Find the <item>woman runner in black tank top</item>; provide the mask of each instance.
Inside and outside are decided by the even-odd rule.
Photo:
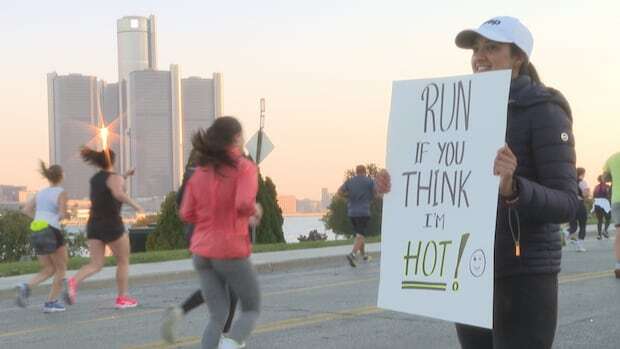
[[[90,198],[91,202],[90,215],[87,225],[87,235],[88,239],[96,239],[107,243],[114,241],[121,237],[125,230],[120,213],[121,211],[122,203],[113,196],[111,191],[108,187],[107,182],[109,176],[114,175],[114,173],[101,170],[92,177],[90,181]]]
[[[109,148],[99,152],[83,147],[81,153],[82,158],[88,163],[97,167],[101,170],[90,179],[90,192],[91,206],[90,215],[87,225],[87,232],[90,262],[84,266],[72,277],[67,280],[64,295],[65,301],[70,305],[75,303],[79,284],[85,279],[101,270],[104,264],[106,247],[111,249],[116,258],[116,277],[118,293],[115,304],[115,308],[129,308],[137,306],[139,302],[127,295],[128,285],[128,275],[130,248],[128,234],[125,234],[125,230],[120,213],[122,204],[125,203],[131,206],[138,212],[142,212],[142,208],[137,204],[125,193],[124,184],[124,177],[131,175],[133,171],[128,172],[126,176],[121,177],[113,172],[114,159],[115,155]]]

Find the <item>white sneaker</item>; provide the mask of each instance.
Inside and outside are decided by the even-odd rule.
[[[222,336],[219,349],[241,349],[245,348],[245,343],[241,343],[241,344],[238,343],[234,340],[233,339]]]
[[[175,331],[177,323],[182,320],[183,316],[183,310],[178,306],[170,306],[166,311],[164,315],[162,324],[161,329],[161,335],[164,340],[169,343],[175,343]]]
[[[584,252],[588,251],[583,247],[583,241],[580,240],[576,242],[576,251],[579,252]]]

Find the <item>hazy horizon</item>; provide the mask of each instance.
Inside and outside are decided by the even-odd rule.
[[[470,74],[470,52],[456,48],[453,38],[460,30],[475,27],[488,18],[498,15],[511,15],[520,18],[534,34],[534,51],[532,59],[545,83],[560,90],[572,106],[579,167],[588,169],[587,180],[592,188],[606,158],[620,149],[617,88],[616,83],[620,78],[619,55],[615,23],[619,6],[615,2],[551,1],[543,3],[527,0],[504,6],[493,1],[463,2],[437,1],[420,6],[409,1],[374,2],[370,1],[316,1],[312,3],[234,1],[223,3],[196,1],[148,1],[91,3],[88,8],[78,1],[37,2],[8,0],[0,14],[0,28],[6,35],[3,64],[7,68],[0,84],[2,127],[0,131],[0,151],[3,169],[0,173],[0,184],[25,185],[34,189],[45,184],[36,171],[38,159],[48,160],[48,128],[46,74],[55,70],[58,74],[79,73],[112,82],[117,81],[116,58],[116,19],[128,15],[157,16],[159,70],[167,70],[170,64],[180,64],[181,77],[199,76],[209,78],[214,71],[223,73],[223,114],[236,116],[243,122],[247,139],[258,129],[259,99],[265,97],[267,102],[266,131],[275,146],[274,152],[261,165],[262,174],[273,178],[279,194],[319,200],[322,186],[336,192],[346,170],[361,162],[384,165],[391,82],[397,80]]]

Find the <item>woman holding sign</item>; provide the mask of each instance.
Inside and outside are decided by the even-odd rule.
[[[533,47],[533,38],[530,32],[518,19],[510,17],[497,17],[483,23],[478,29],[461,31],[456,38],[456,46],[472,50],[471,65],[474,73],[508,69],[512,70],[505,146],[498,150],[494,165],[494,174],[500,177],[499,200],[495,238],[495,274],[493,331],[460,324],[455,325],[462,348],[552,348],[557,322],[558,280],[561,258],[561,241],[559,224],[574,219],[578,206],[574,143],[571,112],[568,103],[558,91],[545,87],[530,60]]]

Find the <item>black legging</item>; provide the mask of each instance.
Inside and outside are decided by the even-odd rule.
[[[611,212],[607,212],[602,208],[599,206],[595,206],[595,214],[597,218],[597,227],[598,235],[601,236],[602,232],[606,234],[608,233],[608,229],[611,221]],[[602,229],[603,221],[604,219],[605,225],[605,227],[603,231]]]
[[[544,349],[551,348],[553,343],[557,324],[558,300],[558,281],[557,274],[541,274],[537,275],[521,275],[495,279],[494,293],[493,330],[466,325],[456,324],[457,335],[462,349]]]
[[[573,234],[579,229],[578,239],[584,240],[586,235],[587,212],[587,210],[583,201],[581,201],[579,206],[577,212],[575,219],[570,222],[569,233]]]

